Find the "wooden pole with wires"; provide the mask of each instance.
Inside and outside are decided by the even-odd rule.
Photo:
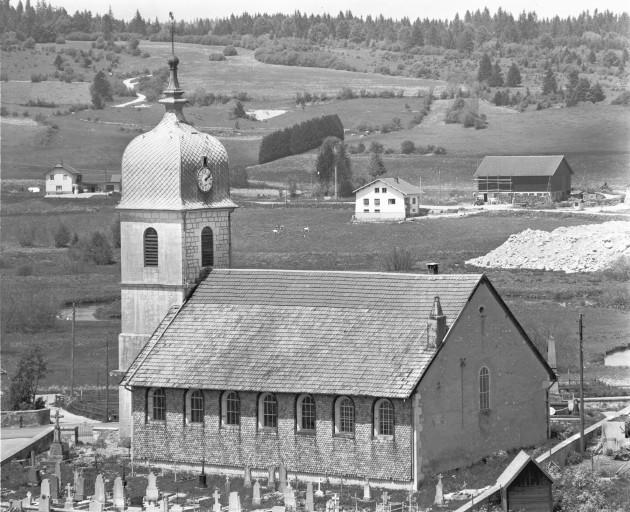
[[[72,313],[71,336],[71,378],[70,401],[72,401],[74,395],[75,381],[75,333],[76,311],[76,302],[73,301],[72,306]]]
[[[580,453],[584,454],[585,448],[585,442],[584,435],[585,423],[584,400],[584,375],[583,352],[583,314],[579,313],[579,325],[578,329],[579,339],[579,353],[580,375],[580,449]]]

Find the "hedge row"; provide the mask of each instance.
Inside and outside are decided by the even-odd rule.
[[[291,155],[301,153],[319,147],[327,136],[333,136],[344,139],[344,130],[343,125],[338,115],[334,114],[311,119],[281,130],[273,132],[265,136],[262,140],[259,152],[259,163],[261,164]]]

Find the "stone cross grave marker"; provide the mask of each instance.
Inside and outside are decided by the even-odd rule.
[[[313,484],[310,480],[307,484],[306,495],[305,508],[306,512],[314,512],[314,501]]]
[[[260,488],[260,484],[257,479],[253,485],[252,504],[252,505],[256,506],[260,506],[261,502]]]
[[[364,483],[363,500],[371,500],[371,496],[369,479],[367,478],[366,478]]]
[[[443,505],[444,503],[443,491],[442,476],[440,473],[438,476],[438,481],[436,485],[436,488],[434,502],[435,505]]]
[[[217,488],[212,495],[214,499],[213,509],[212,507],[213,512],[221,512],[221,506],[220,501],[219,501],[221,496]]]
[[[117,476],[114,481],[113,490],[113,505],[116,510],[124,510],[125,504],[124,492],[122,480],[121,476]]]
[[[315,496],[319,497],[320,498],[324,496],[324,492],[321,489],[321,478],[318,482],[318,488],[316,492],[315,490]]]
[[[104,482],[102,474],[97,474],[95,481],[93,501],[94,501],[103,505],[105,504],[105,493]]]
[[[287,483],[287,471],[285,466],[282,462],[279,467],[279,489],[282,493],[286,489]]]
[[[50,487],[50,491],[48,495],[51,499],[51,500],[55,500],[58,499],[59,495],[59,481],[56,475],[49,475],[48,478]]]
[[[244,471],[244,482],[243,484],[245,488],[249,488],[252,486],[251,477],[251,469],[249,466],[245,466]]]
[[[241,512],[241,508],[240,497],[238,493],[239,492],[231,492],[229,495],[229,501],[228,512]]]
[[[159,497],[159,491],[157,487],[156,481],[157,477],[151,471],[147,476],[147,486],[145,494],[145,498],[147,502],[153,503],[157,502]]]

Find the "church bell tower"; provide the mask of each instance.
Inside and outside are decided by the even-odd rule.
[[[122,162],[122,194],[119,206],[121,229],[121,332],[119,336],[119,373],[126,371],[171,307],[181,305],[206,268],[229,268],[231,252],[231,214],[237,205],[230,199],[228,159],[224,146],[215,138],[193,127],[184,117],[183,108],[186,102],[178,82],[178,58],[173,54],[169,60],[170,74],[168,85],[160,102],[165,106],[166,111],[160,123],[150,131],[133,139],[124,152]],[[119,419],[121,439],[132,436],[132,406],[130,390],[120,387],[119,392]]]

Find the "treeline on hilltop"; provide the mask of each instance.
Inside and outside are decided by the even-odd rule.
[[[616,14],[609,11],[585,12],[576,17],[538,18],[535,12],[523,12],[516,17],[500,8],[493,14],[485,8],[472,12],[467,10],[462,19],[457,14],[452,20],[414,19],[404,17],[398,20],[381,16],[358,17],[347,11],[335,15],[307,15],[297,11],[291,15],[262,13],[253,15],[248,13],[218,19],[202,18],[176,22],[176,34],[184,40],[209,44],[226,44],[233,43],[252,48],[262,46],[256,38],[276,39],[285,37],[296,38],[319,44],[329,41],[343,40],[359,44],[371,44],[381,42],[396,44],[403,50],[415,47],[432,46],[469,52],[492,39],[505,43],[522,43],[548,36],[565,45],[572,38],[580,38],[589,32],[602,36],[601,47],[622,49],[625,39],[630,30],[630,18],[627,13]],[[139,12],[130,20],[117,19],[111,11],[105,14],[93,14],[90,10],[77,11],[72,15],[62,7],[54,7],[42,0],[33,5],[30,0],[19,0],[14,7],[9,0],[0,0],[0,27],[5,39],[10,32],[19,42],[31,37],[37,42],[54,42],[60,37],[71,39],[95,39],[100,34],[107,39],[114,33],[119,35],[134,34],[157,40],[167,40],[170,36],[170,24],[146,19]]]
[[[259,151],[259,163],[261,164],[288,156],[305,152],[320,146],[326,138],[332,136],[341,139],[345,138],[343,125],[338,115],[333,114],[307,120],[284,129],[275,131],[263,137]]]

